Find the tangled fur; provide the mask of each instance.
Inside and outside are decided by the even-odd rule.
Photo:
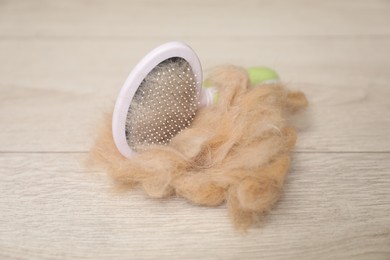
[[[114,179],[122,185],[133,187],[140,184],[150,197],[157,198],[179,195],[198,205],[216,206],[226,202],[235,226],[240,229],[246,229],[261,218],[278,200],[290,162],[289,153],[296,143],[296,131],[288,125],[288,116],[307,106],[307,100],[302,92],[290,92],[281,85],[275,84],[265,84],[257,86],[250,86],[247,72],[241,68],[230,66],[216,69],[209,79],[220,93],[218,104],[199,109],[191,126],[174,137],[168,145],[147,146],[131,159],[124,158],[117,150],[113,142],[110,122],[105,123],[91,151],[92,158],[107,170]]]

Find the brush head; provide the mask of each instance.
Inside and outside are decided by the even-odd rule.
[[[162,62],[155,67],[145,78],[140,85],[134,96],[128,111],[126,122],[126,138],[129,146],[136,151],[143,146],[153,144],[166,144],[173,137],[182,130],[188,127],[193,120],[199,105],[198,97],[199,93],[194,73],[190,65],[185,59],[177,57],[173,57]]]
[[[115,105],[112,124],[113,136],[115,144],[121,154],[129,158],[137,151],[143,149],[149,145],[166,144],[177,134],[191,124],[199,106],[209,104],[212,99],[209,93],[201,93],[201,83],[202,79],[200,62],[193,50],[185,44],[177,42],[171,42],[158,47],[145,56],[137,65],[128,77],[119,94]]]

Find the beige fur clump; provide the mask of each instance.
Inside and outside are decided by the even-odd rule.
[[[261,219],[262,215],[272,207],[278,199],[283,185],[290,162],[289,153],[296,143],[296,131],[289,126],[287,120],[289,115],[307,106],[307,101],[303,93],[289,91],[279,84],[267,84],[256,86],[250,86],[247,72],[240,68],[230,66],[217,69],[209,79],[218,89],[220,93],[218,104],[202,108],[198,112],[191,126],[174,137],[168,145],[149,146],[130,159],[124,158],[117,150],[113,142],[110,122],[106,122],[94,145],[91,154],[94,161],[105,167],[111,176],[122,185],[130,187],[140,184],[149,196],[155,198],[164,198],[175,194],[199,205],[216,206],[226,202],[236,228],[245,229]]]

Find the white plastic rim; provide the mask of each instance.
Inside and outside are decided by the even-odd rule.
[[[190,65],[195,76],[195,80],[197,85],[198,94],[202,91],[201,83],[202,81],[202,69],[199,59],[194,51],[186,44],[179,42],[169,42],[154,49],[145,56],[135,67],[130,73],[121,89],[117,98],[112,118],[112,130],[114,142],[120,153],[125,157],[129,158],[134,155],[135,151],[133,151],[127,142],[126,135],[126,120],[129,108],[133,98],[138,88],[146,76],[159,64],[167,59],[177,57],[185,59]],[[199,98],[201,105],[207,105],[209,102],[205,100],[202,94]]]

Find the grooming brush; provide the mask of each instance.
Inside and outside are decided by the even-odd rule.
[[[179,42],[170,42],[156,48],[146,55],[135,67],[126,80],[117,98],[112,119],[113,138],[117,148],[122,155],[128,158],[138,151],[150,145],[165,145],[176,135],[191,124],[199,107],[213,103],[213,88],[202,88],[202,70],[200,62],[194,51],[188,46]]]

